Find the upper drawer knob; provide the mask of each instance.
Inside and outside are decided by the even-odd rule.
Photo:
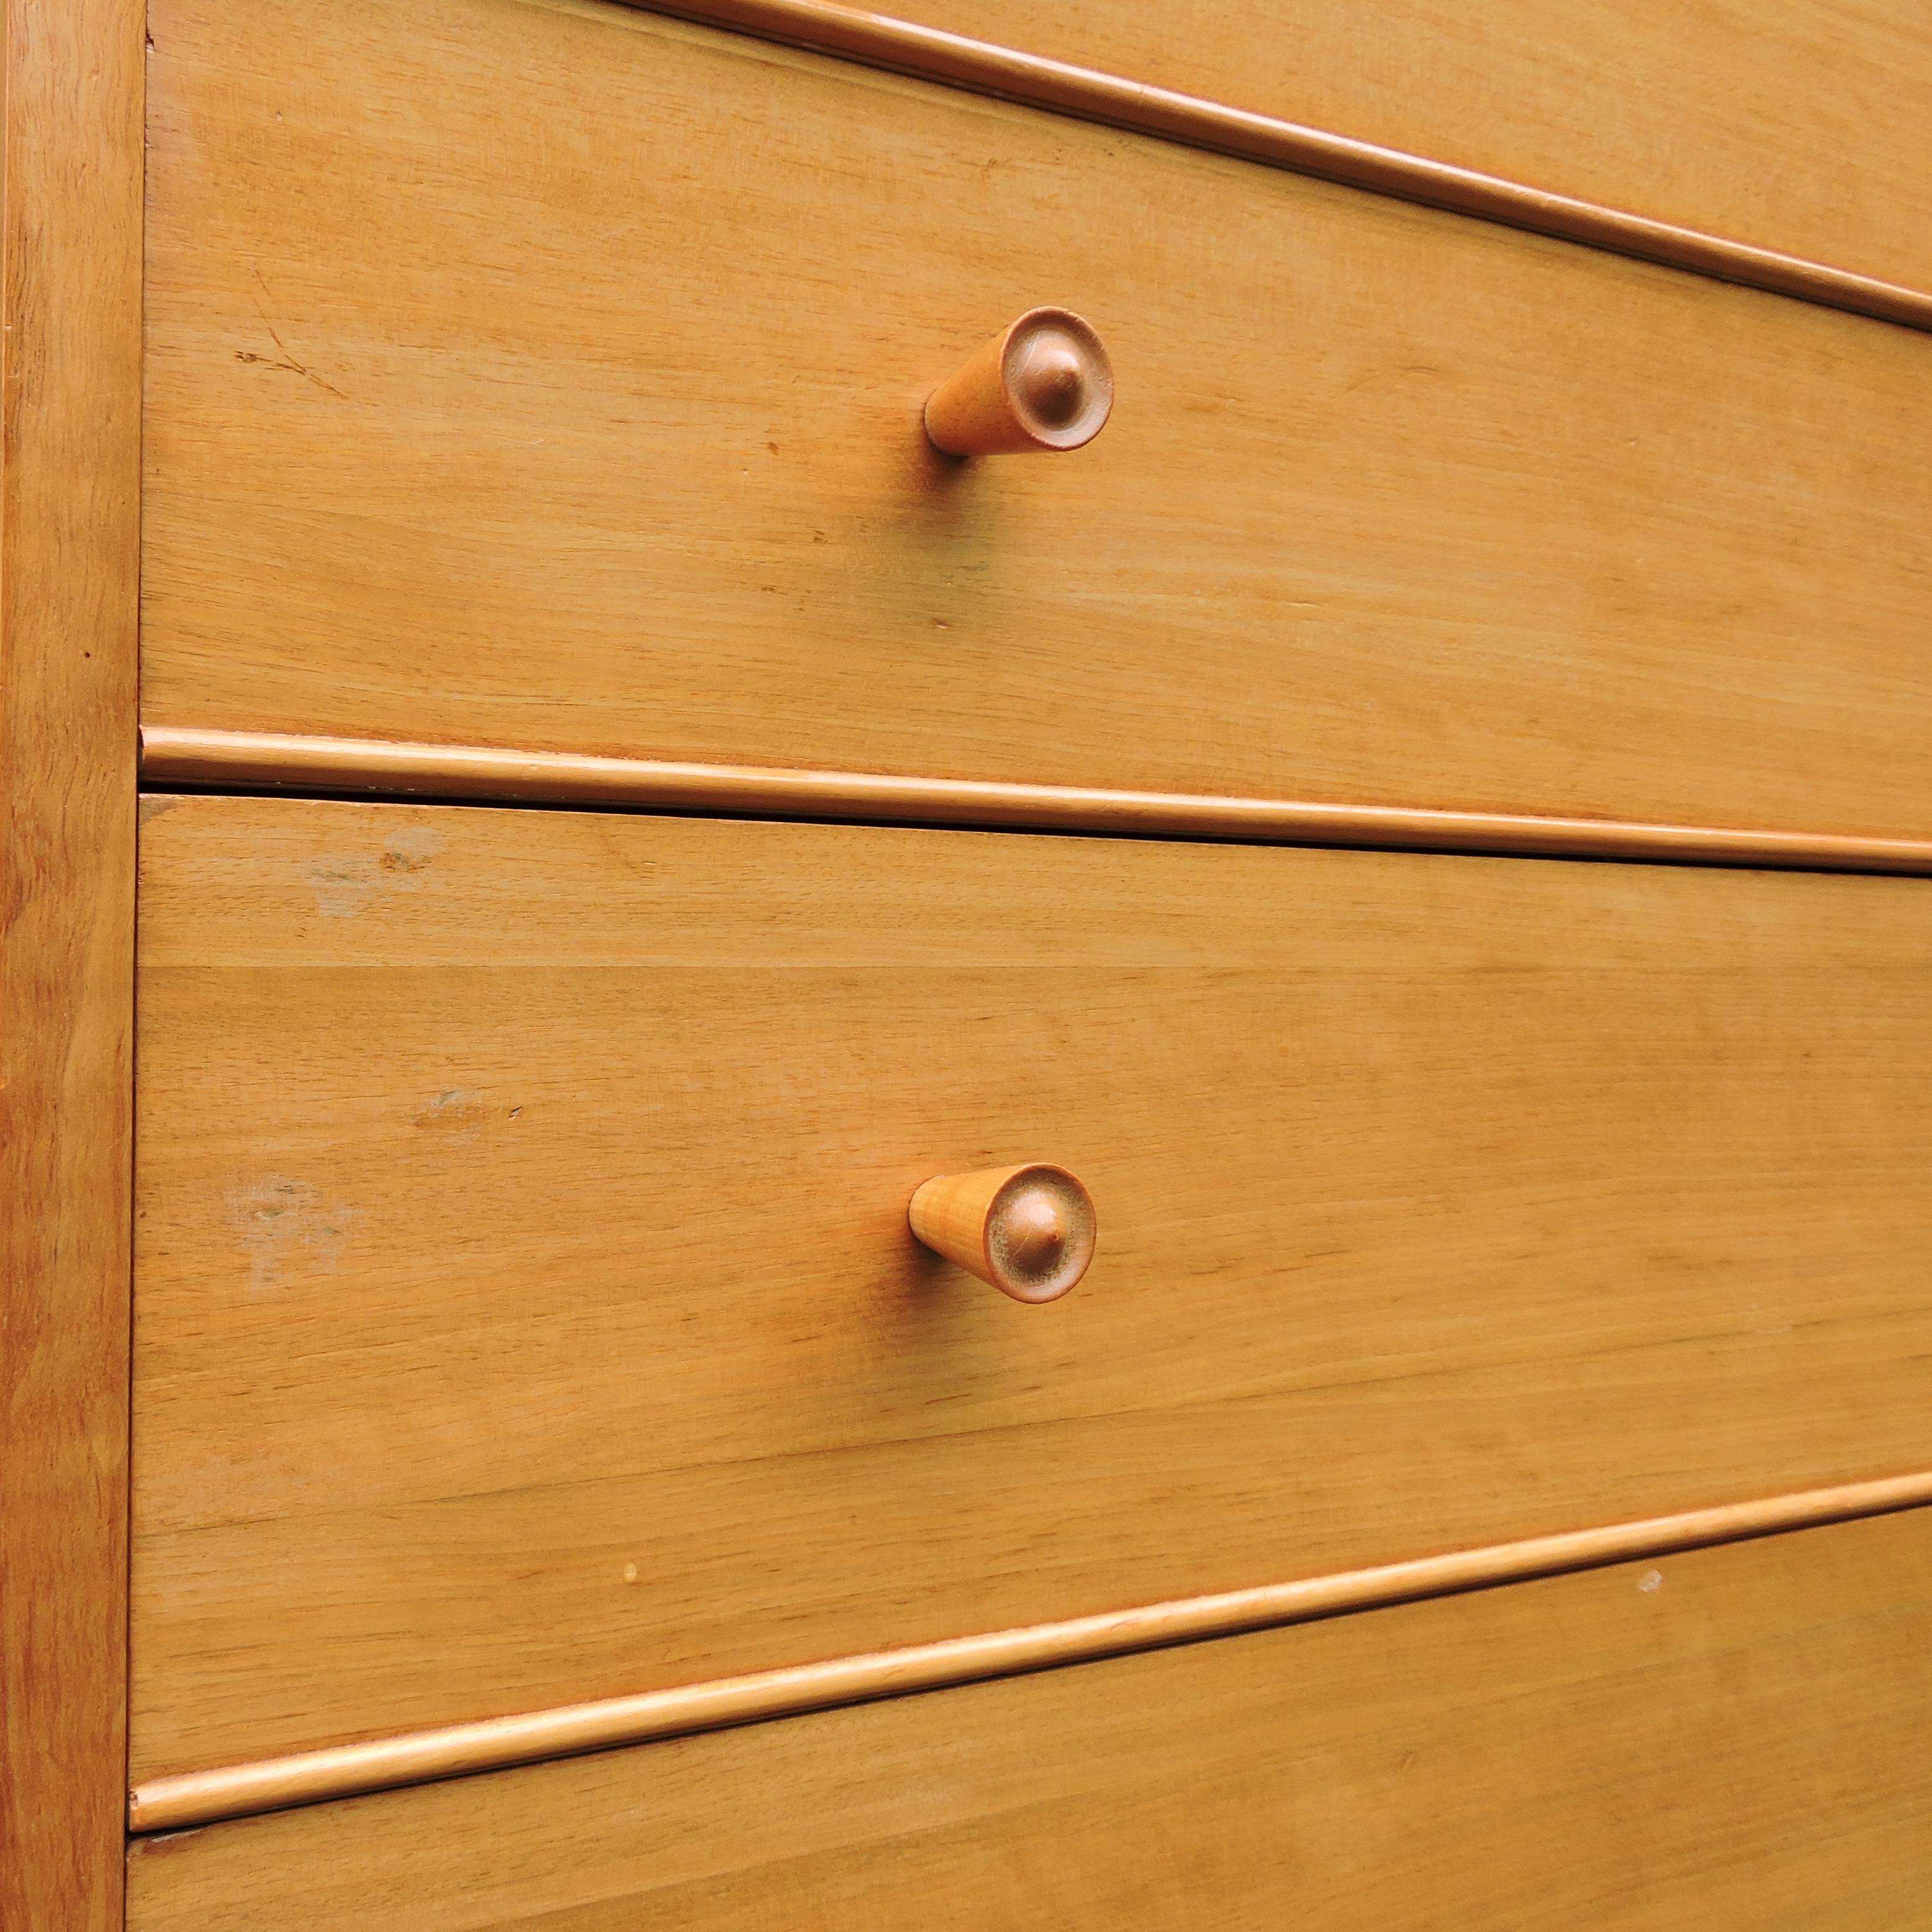
[[[1015,1299],[1032,1304],[1051,1301],[1068,1292],[1084,1274],[1094,1252],[1097,1224],[1091,1198],[1079,1180],[1063,1168],[1045,1163],[1026,1164],[934,1178],[916,1189],[909,1208],[910,1226],[920,1240]]]
[[[959,372],[934,392],[926,404],[925,422],[929,439],[940,452],[958,457],[1078,448],[1093,440],[1108,420],[1113,398],[1113,376],[1106,352],[1089,323],[1067,309],[1048,307],[1029,310],[982,349]]]

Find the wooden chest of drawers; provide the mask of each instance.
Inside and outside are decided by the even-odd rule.
[[[1922,237],[1923,23],[1889,3],[1775,19],[1379,4],[1291,20],[1274,0],[861,14],[821,2],[6,0],[0,558],[4,1358],[0,1928],[615,1926],[1925,1926],[1932,1125],[1932,269]],[[946,379],[994,419],[1078,407],[1078,451],[949,455]],[[1067,1213],[995,1234],[986,1178],[1043,1162]],[[988,340],[1022,312],[1064,303],[1031,403]],[[1068,1256],[1041,1306],[996,1292],[1006,1240]]]

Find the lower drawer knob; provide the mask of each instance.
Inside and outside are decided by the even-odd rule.
[[[908,1216],[913,1232],[921,1242],[1017,1300],[1044,1304],[1067,1293],[1084,1275],[1094,1253],[1097,1225],[1092,1199],[1079,1180],[1059,1166],[1036,1162],[935,1177],[920,1186],[912,1197]]]
[[[928,436],[939,451],[956,457],[1078,448],[1094,439],[1108,418],[1113,398],[1113,376],[1106,352],[1089,323],[1065,308],[1042,308],[1030,310],[1012,323],[928,398],[923,413]]]

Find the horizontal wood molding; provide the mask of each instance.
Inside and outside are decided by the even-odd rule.
[[[129,1932],[256,1932],[293,1921],[305,1932],[968,1932],[1034,1925],[1060,1932],[1181,1932],[1293,1925],[1298,1932],[1517,1932],[1535,1925],[1610,1932],[1861,1932],[1925,1926],[1924,1873],[1932,1767],[1922,1740],[1932,1675],[1932,1512],[1918,1510],[1044,1672],[266,1816],[130,1844]]]
[[[142,776],[145,783],[246,791],[292,790],[419,799],[477,800],[657,810],[1442,852],[1932,876],[1932,842],[1184,794],[608,758],[472,746],[150,726],[142,731]]]
[[[1932,1472],[1841,1486],[1519,1541],[1336,1574],[762,1672],[646,1694],[409,1733],[250,1763],[150,1779],[130,1791],[128,1822],[136,1833],[175,1829],[296,1805],[1312,1619],[1931,1504]]]
[[[1932,329],[1932,294],[1293,122],[824,0],[626,0],[643,10],[733,30],[1067,116],[1106,124],[1922,330]]]

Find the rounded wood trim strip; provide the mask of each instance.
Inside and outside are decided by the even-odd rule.
[[[1286,121],[824,0],[625,0],[635,8],[722,28],[1493,222],[1922,330],[1932,330],[1932,295],[1807,260]]]
[[[1498,1545],[1299,1581],[1211,1595],[388,1737],[266,1760],[152,1779],[130,1792],[128,1822],[134,1832],[155,1832],[377,1790],[1256,1630],[1932,1504],[1932,1472],[1837,1486]]]
[[[434,744],[148,726],[142,731],[142,777],[146,782],[227,790],[331,792],[405,798],[475,800],[780,817],[1436,852],[1671,862],[1755,868],[1932,876],[1932,841],[1715,828],[775,768],[722,766]]]

